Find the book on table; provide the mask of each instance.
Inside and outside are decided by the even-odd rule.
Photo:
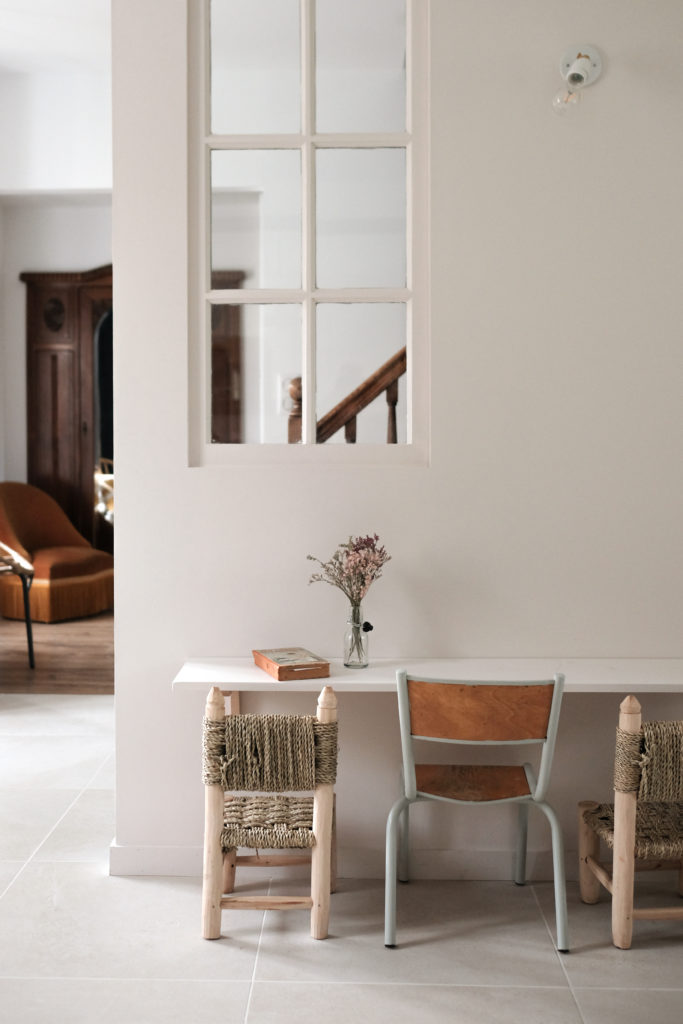
[[[252,649],[255,664],[278,680],[287,680],[329,677],[330,663],[307,649],[300,647],[269,649]]]

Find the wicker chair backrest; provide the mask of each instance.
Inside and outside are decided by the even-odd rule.
[[[317,785],[336,782],[337,759],[337,723],[322,724],[313,716],[231,714],[219,721],[204,720],[203,766],[203,780],[206,785],[219,784],[227,791],[275,792],[312,790]]]
[[[619,792],[637,792],[640,800],[651,802],[683,803],[683,721],[666,721],[662,722],[644,722],[639,733],[631,733],[618,729],[615,756],[615,789]]]

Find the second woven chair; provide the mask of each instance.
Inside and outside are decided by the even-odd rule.
[[[678,875],[678,894],[683,897],[683,721],[641,722],[641,703],[631,695],[622,700],[616,742],[614,780],[614,803],[604,804],[588,801],[579,803],[579,827],[580,891],[582,902],[591,904],[598,902],[601,884],[612,896],[612,936],[614,945],[623,949],[631,948],[633,919],[683,920],[683,906],[634,907],[634,871],[639,870],[675,870]],[[613,849],[612,867],[600,861],[600,839]]]
[[[205,785],[205,826],[202,930],[205,939],[220,938],[222,909],[311,909],[311,937],[318,939],[327,938],[330,906],[332,835],[337,758],[337,703],[333,688],[325,686],[318,699],[317,716],[226,714],[222,691],[215,687],[209,693],[204,721],[203,778]],[[303,863],[311,861],[311,892],[301,896],[268,896],[242,895],[234,892],[236,865],[245,864],[267,866]],[[277,853],[260,856],[257,850],[280,851],[304,850],[307,854]],[[237,848],[249,848],[256,853],[238,855]],[[299,795],[312,790],[313,796]]]

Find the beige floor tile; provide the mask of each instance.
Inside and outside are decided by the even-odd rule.
[[[43,1024],[47,1021],[67,1024],[157,1024],[243,1024],[250,986],[245,982],[154,979],[138,981],[116,980],[22,980],[0,980],[0,1003],[5,1024]]]
[[[569,883],[568,897],[571,952],[563,961],[571,984],[579,987],[632,988],[671,988],[683,990],[683,922],[649,921],[635,921],[633,947],[629,950],[619,950],[611,944],[611,904],[606,892],[597,905],[584,905],[579,899],[577,883]],[[638,880],[643,904],[676,903],[674,874],[663,875],[652,883],[643,876]],[[551,885],[534,886],[544,912],[554,928],[554,913]]]
[[[26,859],[32,855],[48,833],[56,824],[79,793],[75,790],[37,790],[0,789],[0,860]]]
[[[384,895],[382,881],[341,880],[339,890],[333,897],[329,939],[322,942],[310,941],[306,914],[268,912],[257,967],[257,980],[286,981],[334,981],[340,977],[360,983],[404,981],[407,977],[426,983],[454,983],[468,985],[566,985],[566,981],[552,942],[531,891],[508,883],[438,882],[417,881],[399,888],[398,949],[385,949],[383,942]]]
[[[680,1024],[683,1019],[683,990],[625,990],[616,991],[612,989],[576,989],[575,995],[583,1016],[585,1024],[665,1024]]]
[[[242,982],[252,977],[259,936],[261,914],[235,911],[231,918],[231,937],[213,941],[202,940],[200,930],[201,908],[201,884],[200,879],[143,877],[135,878],[109,877],[103,864],[51,863],[29,863],[4,896],[0,908],[0,977],[89,978],[228,978]]]
[[[14,880],[24,864],[24,860],[6,860],[0,862],[0,895],[4,892],[8,885]]]
[[[113,735],[114,696],[104,695],[39,694],[0,694],[0,735],[48,736],[53,735]]]
[[[113,790],[101,790],[89,789],[82,792],[76,801],[36,853],[35,861],[69,861],[82,862],[89,861],[100,863],[106,860],[107,852],[115,834],[115,796]]]
[[[107,789],[114,791],[116,787],[116,759],[113,752],[105,760],[92,778],[87,788],[100,790]]]
[[[304,1015],[314,1020],[323,1020],[329,1024],[346,1024],[350,1021],[361,1021],[365,1024],[449,1024],[521,1024],[582,1024],[581,1017],[569,989],[487,988],[401,984],[351,984],[307,985],[280,983],[256,983],[251,1001],[247,1024],[296,1024]]]
[[[5,789],[79,789],[87,785],[112,752],[112,740],[106,736],[57,735],[53,736],[30,736],[5,736],[0,745],[0,788]]]

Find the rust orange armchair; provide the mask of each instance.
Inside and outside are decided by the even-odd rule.
[[[59,505],[46,493],[31,485],[18,482],[2,482],[0,486],[0,541],[8,545],[32,564],[34,576],[30,594],[31,617],[38,622],[53,622],[92,615],[113,608],[113,555],[95,548],[77,531]],[[21,582],[18,576],[9,574],[0,577],[0,615],[13,619],[24,619],[24,606]]]

